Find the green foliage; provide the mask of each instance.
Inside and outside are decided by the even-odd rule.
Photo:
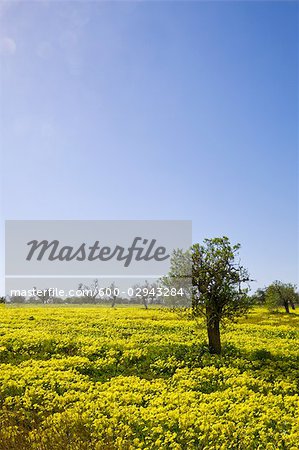
[[[23,296],[11,296],[13,297],[9,297],[11,298],[9,299],[11,303],[22,304],[20,303],[25,303],[26,298]]]
[[[161,279],[161,285],[169,289],[175,288],[176,292],[180,292],[182,289],[183,295],[172,296],[164,298],[164,303],[169,306],[174,307],[191,307],[192,301],[192,260],[191,251],[183,251],[182,249],[178,249],[173,252],[170,263],[170,269],[168,275]]]
[[[240,244],[232,245],[227,237],[205,239],[202,245],[194,244],[189,252],[179,250],[172,255],[170,271],[167,278],[162,280],[163,284],[172,283],[184,283],[189,273],[189,287],[184,286],[186,297],[192,300],[192,310],[194,317],[204,316],[206,320],[210,353],[221,354],[220,323],[226,320],[232,321],[247,312],[253,302],[248,295],[248,288],[249,276],[247,270],[237,261]]]
[[[139,297],[133,297],[132,300],[136,302],[136,303],[141,300],[141,302],[144,306],[147,310],[148,309],[148,305],[155,302],[156,301],[156,297],[155,293],[158,286],[156,282],[151,282],[151,283],[146,280],[143,284],[136,284],[132,287],[135,293],[139,292]]]
[[[251,297],[252,303],[258,305],[264,305],[266,301],[266,294],[264,289],[259,288]]]
[[[275,310],[277,311],[279,307],[283,306],[288,314],[290,309],[290,308],[295,309],[295,304],[298,303],[299,295],[296,291],[296,286],[292,284],[288,283],[283,283],[280,281],[276,281],[268,286],[265,290],[265,302],[270,310]]]
[[[231,245],[227,237],[220,238],[205,239],[203,245],[197,244],[193,245],[192,250],[192,278],[194,290],[193,303],[193,312],[198,315],[203,314],[210,319],[214,317],[220,320],[227,319],[233,320],[237,317],[247,312],[250,305],[250,301],[248,295],[248,286],[243,284],[250,281],[247,270],[237,261],[240,244]]]

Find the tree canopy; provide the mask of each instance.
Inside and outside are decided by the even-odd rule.
[[[249,288],[248,283],[250,280],[248,272],[239,262],[238,252],[240,248],[240,244],[232,245],[227,237],[223,236],[218,238],[205,239],[202,244],[194,244],[189,251],[184,253],[178,251],[173,254],[170,271],[168,278],[176,280],[179,282],[180,278],[186,281],[190,259],[191,261],[191,287],[192,309],[193,315],[197,316],[201,315],[205,317],[208,335],[209,347],[211,353],[221,353],[220,327],[220,323],[226,319],[233,320],[237,317],[247,312],[251,302],[248,293]]]

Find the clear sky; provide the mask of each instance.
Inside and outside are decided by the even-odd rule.
[[[234,242],[241,242],[241,260],[256,281],[253,289],[279,279],[286,282],[298,282],[298,2],[77,2],[42,1],[3,2],[0,7],[1,98],[2,202],[2,237],[4,219],[193,219],[193,242],[209,237],[227,235]],[[4,274],[4,247],[2,238],[1,273]]]

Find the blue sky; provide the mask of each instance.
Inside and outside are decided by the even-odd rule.
[[[194,243],[208,237],[225,235],[242,244],[241,257],[256,282],[253,289],[277,279],[296,283],[298,279],[298,44],[298,4],[293,2],[54,2],[43,0],[32,2],[4,2],[0,6],[1,101],[2,199],[2,237],[4,219],[192,219]],[[2,238],[1,272],[4,273],[4,247]]]

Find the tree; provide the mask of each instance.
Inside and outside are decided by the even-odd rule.
[[[97,298],[100,291],[99,288],[99,284],[97,279],[94,279],[90,286],[86,285],[82,283],[79,284],[78,289],[80,291],[82,291],[83,300],[84,304],[88,299],[88,302],[92,303],[96,303]]]
[[[162,277],[160,281],[161,286],[170,290],[174,289],[177,295],[172,295],[163,298],[163,303],[169,306],[176,307],[190,307],[192,300],[192,259],[190,250],[186,252],[181,249],[177,249],[173,251],[170,263],[170,270],[168,276]]]
[[[209,349],[210,353],[217,354],[221,354],[220,323],[226,320],[233,320],[239,316],[246,313],[251,304],[250,298],[247,294],[249,289],[247,284],[250,280],[247,270],[237,261],[240,244],[232,245],[227,237],[219,237],[221,238],[205,239],[202,245],[197,243],[192,246],[190,251],[185,252],[185,258],[187,266],[191,255],[192,265],[192,308],[193,316],[204,316],[207,328]],[[186,276],[186,269],[184,269],[182,274],[182,261],[178,264],[172,261],[169,277],[177,278]],[[177,258],[176,253],[173,258]]]
[[[45,304],[52,302],[53,297],[51,294],[50,289],[44,289],[38,290],[35,286],[33,289],[33,293],[36,301]]]
[[[138,284],[134,285],[133,288],[135,295],[135,300],[141,300],[142,304],[144,305],[145,309],[148,309],[149,304],[154,302],[156,295],[158,284],[155,282],[149,283],[146,279],[143,285]]]
[[[266,288],[265,295],[265,299],[266,303],[270,309],[276,309],[280,306],[284,306],[286,313],[290,313],[290,307],[295,310],[295,305],[298,301],[299,295],[296,291],[296,285],[289,283],[284,283],[280,281],[276,280],[270,285]]]
[[[10,303],[20,304],[25,303],[26,299],[26,297],[24,296],[18,295],[20,296],[11,296],[10,299]]]
[[[115,284],[115,282],[112,282],[108,289],[110,289],[110,295],[108,295],[109,299],[111,299],[111,307],[113,308],[115,305],[118,297],[117,292],[118,294],[119,290]]]
[[[256,291],[251,297],[253,303],[259,305],[264,305],[266,301],[266,289],[262,289],[260,288],[256,290]]]
[[[192,278],[193,292],[192,307],[194,315],[203,315],[206,320],[210,353],[221,354],[220,323],[225,320],[233,320],[237,317],[246,313],[250,305],[250,300],[248,294],[248,285],[243,286],[250,281],[248,271],[237,261],[240,244],[231,245],[229,240],[226,236],[218,238],[206,239],[202,245],[198,244],[193,245],[192,250]]]

